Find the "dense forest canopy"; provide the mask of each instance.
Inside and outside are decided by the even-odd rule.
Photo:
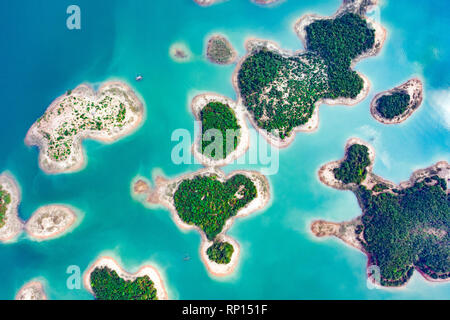
[[[7,191],[3,189],[1,185],[0,186],[0,228],[4,226],[5,224],[6,217],[5,217],[8,206],[10,204],[11,200],[10,195]]]
[[[229,106],[219,102],[210,102],[201,110],[200,115],[202,126],[203,138],[204,138],[209,129],[215,129],[219,130],[222,136],[223,146],[223,151],[216,154],[215,148],[211,149],[211,154],[205,154],[205,151],[209,149],[208,146],[214,143],[215,139],[213,134],[210,141],[204,141],[202,138],[201,146],[202,154],[203,154],[214,159],[223,159],[236,149],[239,142],[239,131],[240,127],[238,123],[234,112]],[[227,129],[229,136],[229,142],[227,138]]]
[[[157,300],[157,292],[153,283],[147,275],[137,278],[133,281],[125,280],[118,276],[117,272],[106,267],[98,267],[90,274],[90,281],[92,289],[97,300]]]
[[[406,111],[408,106],[410,102],[410,95],[405,91],[397,91],[393,93],[381,96],[376,102],[376,107],[377,111],[381,114],[381,116],[387,119],[391,119],[402,114]]]
[[[219,264],[226,264],[230,263],[232,254],[233,254],[234,250],[233,246],[229,243],[227,242],[223,242],[215,241],[207,250],[207,254],[210,260],[215,262]]]
[[[306,123],[311,117],[317,101],[322,98],[327,90],[326,70],[322,60],[317,55],[309,53],[287,58],[275,52],[270,51],[265,48],[260,48],[252,53],[243,63],[238,74],[238,85],[245,105],[255,119],[258,126],[270,132],[275,131],[283,140],[296,127]]]
[[[449,208],[450,200],[446,192],[447,188],[446,181],[437,176],[433,176],[415,184],[408,188],[394,192],[386,192],[375,195],[364,187],[360,186],[356,194],[363,208],[362,229],[364,241],[363,246],[371,258],[371,262],[375,264],[380,268],[381,278],[381,284],[387,286],[398,286],[406,282],[413,275],[414,267],[435,279],[447,279],[450,275],[450,213]]]
[[[257,190],[253,182],[247,177],[241,174],[237,174],[230,178],[225,183],[219,182],[216,175],[204,176],[197,176],[193,178],[182,181],[174,195],[174,203],[178,214],[182,220],[186,223],[195,225],[205,232],[208,239],[212,240],[221,232],[226,221],[230,217],[235,216],[238,211],[257,197]]]
[[[238,86],[245,105],[253,116],[258,126],[284,139],[291,133],[294,128],[307,123],[313,113],[316,102],[323,98],[355,98],[363,88],[363,79],[354,71],[350,68],[352,59],[373,48],[375,41],[375,31],[368,26],[366,21],[361,16],[351,13],[346,13],[334,19],[325,19],[315,21],[305,28],[308,53],[287,57],[264,48],[257,48],[244,60],[238,73]]]
[[[367,22],[359,15],[352,13],[347,13],[334,19],[316,20],[305,28],[306,34],[307,49],[319,54],[324,59],[328,69],[328,80],[330,89],[327,97],[334,99],[340,97],[354,98],[359,94],[363,87],[363,80],[358,76],[356,72],[350,69],[352,60],[369,49],[373,48],[375,41],[375,30],[368,27]]]
[[[367,172],[367,166],[371,165],[370,161],[367,146],[358,144],[353,144],[347,150],[345,159],[341,162],[340,166],[334,169],[335,178],[345,183],[355,183],[359,184],[361,182],[366,178]]]

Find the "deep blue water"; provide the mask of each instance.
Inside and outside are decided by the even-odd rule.
[[[384,1],[380,11],[381,22],[388,30],[387,41],[380,55],[360,62],[356,68],[370,78],[373,86],[368,98],[356,106],[322,106],[320,110],[320,129],[313,133],[300,134],[289,148],[280,151],[280,167],[277,174],[269,176],[273,197],[272,205],[262,212],[236,222],[229,233],[241,243],[242,255],[236,274],[224,279],[216,279],[209,276],[199,257],[200,236],[195,232],[184,233],[177,229],[166,210],[146,208],[130,196],[130,181],[137,175],[149,176],[158,167],[171,177],[198,169],[199,165],[174,165],[170,156],[174,143],[169,140],[174,129],[183,128],[193,131],[193,120],[188,105],[194,95],[208,90],[236,98],[230,81],[234,66],[219,66],[209,63],[203,56],[205,38],[214,31],[226,34],[240,54],[244,54],[244,40],[252,36],[277,41],[283,48],[298,49],[302,46],[292,29],[293,22],[307,11],[330,15],[340,6],[340,0],[288,0],[272,8],[259,7],[246,0],[233,0],[206,8],[198,7],[192,0],[154,1],[77,0],[82,16],[82,30],[66,29],[66,8],[74,1],[24,0],[0,2],[0,32],[3,44],[0,56],[2,63],[0,86],[2,95],[0,125],[0,172],[7,170],[16,177],[21,187],[22,199],[19,209],[20,218],[27,219],[38,206],[50,203],[66,203],[78,208],[84,215],[80,225],[71,233],[59,239],[39,243],[22,236],[16,243],[0,244],[0,299],[12,299],[21,285],[33,278],[44,278],[50,299],[92,299],[85,290],[68,290],[66,268],[76,264],[83,270],[102,253],[114,254],[132,272],[147,261],[159,267],[169,290],[170,297],[176,299],[417,299],[450,299],[450,285],[426,283],[417,272],[404,289],[368,290],[365,277],[366,256],[335,239],[316,240],[308,233],[308,226],[313,218],[337,221],[349,220],[361,212],[352,193],[334,190],[323,185],[316,178],[317,169],[325,162],[342,157],[344,144],[349,137],[356,136],[371,141],[377,152],[374,172],[396,182],[405,181],[413,170],[431,165],[439,160],[449,160],[450,140],[449,130],[450,54],[448,2],[419,0],[412,7],[409,0]],[[84,141],[88,162],[84,170],[73,174],[47,175],[38,168],[38,150],[24,145],[23,140],[29,127],[40,116],[55,97],[83,82],[96,84],[112,78],[128,81],[144,99],[147,107],[147,119],[137,133],[108,146],[94,141]],[[405,81],[414,75],[422,76],[426,85],[424,105],[405,123],[395,126],[385,126],[375,121],[369,114],[369,102],[376,93]],[[190,62],[181,64],[171,60],[167,52],[171,44],[180,41],[188,45],[194,56]],[[226,171],[236,167],[259,169],[259,165],[227,166]],[[134,78],[137,73],[144,74],[144,81],[136,83]],[[192,259],[184,262],[184,255],[190,255]]]

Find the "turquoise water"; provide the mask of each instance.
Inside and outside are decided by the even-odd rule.
[[[0,244],[0,299],[12,299],[20,287],[32,278],[44,278],[50,299],[92,299],[85,289],[69,290],[66,286],[66,267],[77,264],[82,271],[103,252],[120,257],[125,268],[135,272],[141,264],[149,262],[159,267],[172,299],[450,299],[450,284],[428,284],[417,272],[404,289],[367,290],[365,276],[366,256],[334,239],[316,240],[307,232],[310,221],[315,218],[339,221],[351,219],[361,213],[353,193],[334,190],[323,185],[316,178],[317,169],[325,162],[342,157],[344,144],[349,137],[357,136],[371,142],[377,151],[375,173],[396,182],[405,181],[413,170],[450,158],[450,135],[444,112],[450,84],[450,41],[443,31],[449,28],[450,18],[447,14],[450,4],[443,1],[416,1],[412,9],[408,0],[385,1],[380,11],[381,23],[389,29],[387,41],[380,55],[360,62],[356,67],[371,79],[372,89],[367,99],[356,106],[322,106],[320,110],[320,129],[314,133],[300,134],[289,148],[280,151],[280,167],[278,173],[270,176],[273,200],[269,208],[248,218],[238,220],[228,233],[241,243],[242,253],[236,274],[224,279],[215,279],[209,276],[199,257],[200,236],[195,232],[181,232],[172,221],[168,212],[162,209],[148,209],[132,198],[130,192],[131,180],[138,175],[149,176],[156,167],[172,177],[198,169],[199,165],[174,165],[170,156],[175,143],[169,140],[174,129],[183,128],[193,131],[193,117],[188,108],[189,100],[199,92],[212,91],[235,98],[230,79],[235,66],[217,66],[206,61],[202,54],[206,35],[216,31],[225,33],[242,56],[244,40],[250,36],[276,40],[283,48],[300,49],[302,45],[292,30],[292,23],[305,12],[331,15],[340,4],[340,0],[289,0],[272,8],[259,7],[246,0],[233,0],[207,8],[200,8],[190,0],[156,1],[77,1],[82,13],[82,31],[70,31],[65,28],[66,9],[73,1],[30,0],[26,1],[3,1],[0,5],[0,32],[3,40],[1,84],[2,98],[0,171],[9,170],[17,179],[22,191],[22,201],[19,208],[20,218],[27,219],[39,206],[51,203],[66,203],[80,209],[84,215],[82,222],[73,232],[59,239],[39,243],[22,236],[16,243]],[[23,140],[28,129],[55,97],[82,82],[99,83],[112,78],[127,80],[146,101],[148,118],[136,133],[111,145],[90,141],[84,143],[88,159],[87,168],[74,174],[46,175],[38,167],[38,149],[24,146]],[[414,116],[399,126],[385,126],[372,119],[369,112],[369,103],[374,94],[405,81],[413,75],[422,75],[425,83],[425,103]],[[169,45],[179,41],[186,43],[194,54],[190,63],[176,64],[168,56]],[[234,165],[225,169],[248,168],[259,169],[260,165]],[[144,74],[144,81],[136,83],[134,78],[137,73]],[[184,262],[184,255],[189,255],[193,258]]]

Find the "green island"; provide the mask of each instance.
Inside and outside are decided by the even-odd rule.
[[[315,52],[324,59],[327,69],[329,89],[326,98],[334,99],[339,97],[354,98],[359,94],[363,87],[363,81],[355,71],[350,69],[352,60],[373,47],[375,42],[375,33],[374,29],[369,28],[366,21],[360,15],[353,13],[347,13],[334,19],[327,19],[315,21],[306,27],[306,41],[308,50]]]
[[[317,102],[322,99],[355,98],[363,88],[363,80],[356,72],[351,69],[351,60],[374,47],[375,37],[375,31],[369,27],[363,17],[354,13],[345,13],[333,19],[316,20],[306,27],[306,36],[307,52],[290,56],[279,53],[260,45],[255,48],[243,62],[237,76],[237,84],[245,106],[253,116],[257,126],[265,130],[279,135],[280,139],[285,139],[293,129],[308,122],[312,116]]]
[[[447,185],[445,180],[437,176],[432,176],[405,189],[385,191],[376,195],[364,186],[360,186],[356,193],[358,199],[363,208],[362,225],[355,231],[363,234],[364,241],[362,245],[370,257],[371,262],[375,264],[380,268],[382,286],[398,286],[407,282],[416,268],[433,279],[447,279],[450,275],[450,253],[449,246],[450,216],[449,209],[450,199],[446,193]]]
[[[379,98],[376,103],[376,109],[384,118],[391,119],[402,114],[406,111],[408,106],[410,102],[410,95],[405,91],[401,90],[388,95],[384,95]]]
[[[219,102],[210,102],[201,110],[200,115],[202,126],[203,138],[208,131],[208,130],[215,129],[220,131],[222,137],[223,147],[222,151],[217,154],[214,147],[209,154],[205,154],[209,145],[214,144],[215,138],[214,134],[211,137],[211,141],[206,141],[202,138],[201,149],[201,153],[214,159],[225,159],[230,153],[236,149],[239,142],[239,136],[235,135],[234,133],[241,128],[238,123],[235,113],[229,106]],[[232,141],[228,141],[227,138],[232,138]],[[227,129],[230,134],[227,137]]]
[[[197,176],[191,179],[183,180],[178,187],[173,197],[175,207],[179,216],[185,223],[196,226],[204,232],[208,240],[214,240],[217,235],[221,232],[227,219],[236,215],[236,213],[254,199],[257,197],[257,190],[253,182],[247,177],[241,174],[237,174],[228,179],[224,183],[218,180],[216,175],[213,174],[208,176]]]
[[[352,190],[357,198],[363,214],[356,219],[349,222],[336,223],[319,220],[310,225],[315,236],[335,236],[365,252],[369,260],[369,265],[378,265],[380,272],[380,285],[385,286],[401,286],[409,280],[416,269],[427,278],[433,280],[447,280],[450,276],[450,199],[448,194],[446,177],[450,168],[446,162],[440,162],[429,168],[416,171],[408,182],[403,183],[398,186],[372,173],[368,167],[371,165],[366,147],[355,143],[347,148],[346,159],[341,164],[348,162],[349,166],[343,164],[343,169],[334,170],[335,178],[346,183],[355,183],[357,187],[349,186],[343,188],[326,179],[325,168],[333,163],[323,166],[319,172],[321,181],[335,188]]]
[[[6,217],[5,217],[8,206],[9,205],[11,201],[11,197],[9,193],[5,190],[3,189],[1,185],[0,186],[0,228],[4,226],[5,224]]]
[[[352,144],[347,151],[345,160],[341,162],[340,166],[333,170],[335,178],[345,183],[354,183],[358,184],[366,178],[367,174],[366,167],[370,165],[370,161],[367,146],[359,144]]]
[[[96,267],[90,276],[90,281],[91,287],[97,300],[157,300],[157,291],[153,283],[147,275],[134,279],[134,281],[125,280],[120,277],[119,276],[116,271],[112,270],[107,267]]]
[[[206,253],[207,253],[209,259],[219,264],[226,264],[230,263],[232,254],[234,253],[234,249],[232,245],[228,242],[224,242],[214,241],[214,243],[208,248]]]
[[[214,35],[208,40],[207,49],[207,55],[208,59],[215,63],[220,64],[227,64],[232,63],[235,59],[237,54],[232,46],[228,40],[224,36],[220,35]]]

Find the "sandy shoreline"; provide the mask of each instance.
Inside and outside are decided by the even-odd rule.
[[[367,168],[367,176],[360,184],[369,187],[369,185],[365,184],[367,181],[371,181],[372,170],[374,165],[375,159],[375,151],[373,147],[368,143],[358,138],[351,138],[346,141],[345,148],[344,156],[341,160],[332,161],[320,167],[318,174],[319,180],[324,184],[333,188],[340,190],[356,190],[358,187],[358,185],[354,183],[350,183],[346,184],[336,179],[333,170],[338,167],[347,158],[347,154],[348,150],[352,145],[356,144],[365,145],[368,149],[369,158],[371,163]]]
[[[221,95],[213,93],[204,93],[206,94],[201,94],[194,97],[191,103],[191,110],[196,120],[201,124],[200,114],[202,109],[210,102],[219,102],[229,106],[233,111],[236,117],[238,125],[240,126],[240,138],[236,149],[234,150],[223,159],[215,160],[203,155],[200,151],[201,139],[202,137],[199,135],[196,137],[191,149],[192,153],[196,159],[198,159],[202,165],[207,166],[219,166],[217,167],[228,165],[246,153],[250,144],[250,137],[249,130],[246,123],[244,113],[245,115],[244,107],[238,104],[233,100]]]
[[[110,269],[115,271],[122,279],[132,281],[139,277],[147,275],[152,281],[157,292],[158,300],[168,300],[167,292],[165,288],[164,283],[157,269],[152,266],[148,265],[143,266],[136,272],[131,274],[124,270],[114,258],[107,256],[102,256],[95,261],[88,269],[84,274],[83,279],[83,283],[86,289],[93,295],[95,295],[91,287],[90,282],[90,276],[93,271],[98,267],[106,267]]]
[[[305,27],[317,19],[331,19],[348,10],[355,10],[352,4],[345,4],[344,2],[332,17],[320,16],[313,14],[306,14],[296,21],[293,28],[296,33],[302,42],[305,49],[295,51],[283,50],[279,45],[272,41],[252,38],[246,40],[245,45],[247,52],[239,61],[232,75],[232,84],[237,95],[237,103],[244,106],[246,114],[252,125],[265,139],[269,143],[278,148],[284,148],[290,145],[295,139],[296,133],[301,132],[312,132],[318,129],[319,123],[319,108],[321,104],[334,105],[341,105],[352,106],[357,104],[366,98],[370,90],[371,85],[369,79],[364,75],[357,71],[358,75],[362,78],[364,83],[363,88],[356,98],[352,99],[348,98],[326,99],[321,99],[315,103],[314,111],[308,122],[293,129],[291,133],[285,139],[281,139],[272,135],[264,129],[258,127],[252,114],[245,108],[241,94],[238,85],[238,74],[243,62],[252,54],[252,50],[258,47],[266,47],[271,51],[273,51],[287,58],[307,52]],[[364,58],[373,56],[379,53],[384,43],[386,36],[386,31],[382,26],[366,17],[367,24],[375,30],[375,43],[373,49],[363,53],[359,56],[352,60],[351,67],[353,69],[357,62]],[[357,0],[357,8],[362,0]],[[376,6],[376,0],[373,5],[369,7]]]
[[[31,281],[27,283],[26,283],[18,292],[15,297],[15,300],[46,300],[48,299],[45,293],[44,287],[42,283],[39,281]]]
[[[5,213],[5,223],[0,229],[0,242],[9,242],[14,241],[23,230],[23,223],[18,216],[18,206],[21,200],[21,195],[20,190],[15,178],[10,174],[6,172],[0,174],[0,184],[4,190],[10,194],[11,201],[8,205],[7,209]]]
[[[423,100],[423,86],[422,81],[418,78],[412,78],[404,83],[391,89],[378,93],[372,100],[370,104],[370,111],[372,116],[378,121],[384,124],[397,124],[402,122],[409,118],[416,110],[418,110]],[[406,91],[410,97],[410,101],[405,112],[402,114],[391,119],[384,118],[377,110],[377,103],[379,98],[386,95],[392,95],[390,94],[400,91]]]
[[[161,176],[155,176],[153,189],[144,178],[138,177],[134,181],[132,186],[133,194],[139,197],[145,196],[145,202],[151,205],[161,205],[170,211],[172,219],[181,230],[189,230],[196,229],[200,234],[202,239],[200,249],[200,256],[206,267],[211,274],[218,277],[230,275],[234,271],[237,264],[240,253],[240,248],[237,242],[225,234],[233,223],[236,218],[247,216],[254,212],[264,208],[268,203],[270,199],[270,188],[268,180],[261,173],[254,171],[234,171],[227,175],[217,168],[211,167],[207,167],[194,172],[183,175],[174,179],[169,180]],[[257,197],[238,211],[236,215],[227,220],[221,232],[218,234],[217,239],[221,239],[229,242],[233,245],[234,251],[229,264],[223,265],[210,261],[206,253],[207,248],[214,242],[208,240],[202,230],[198,227],[194,225],[190,225],[181,220],[177,212],[174,204],[173,197],[180,183],[184,180],[191,179],[197,176],[208,176],[212,174],[217,175],[219,181],[224,182],[230,178],[237,174],[242,174],[252,180],[257,190]]]
[[[381,183],[385,184],[388,189],[380,192],[392,192],[392,188],[401,190],[413,186],[417,181],[421,181],[426,178],[435,175],[446,180],[447,184],[450,182],[450,165],[445,161],[440,161],[433,165],[424,169],[420,169],[413,172],[408,180],[397,184],[380,177],[372,172],[375,156],[374,148],[369,144],[357,138],[352,138],[347,141],[345,148],[345,154],[343,159],[330,162],[324,165],[319,169],[318,174],[320,181],[326,185],[339,190],[347,190],[356,191],[358,186],[353,183],[345,184],[337,180],[334,176],[333,169],[338,166],[346,158],[348,148],[355,143],[362,144],[369,148],[369,156],[371,163],[367,168],[367,176],[360,184],[370,189],[376,184]],[[362,214],[357,217],[351,221],[337,222],[330,222],[323,220],[314,220],[311,224],[310,231],[314,236],[319,237],[335,236],[343,241],[347,244],[360,250],[368,256],[367,268],[374,264],[370,254],[364,250],[362,243],[364,242],[363,233],[357,235],[355,231],[361,223]],[[426,280],[436,282],[442,282],[447,280],[432,278],[416,267],[414,267]],[[405,286],[406,282],[400,286],[396,286],[397,289]],[[449,194],[449,188],[446,193]]]
[[[73,209],[65,205],[56,204],[54,205],[48,205],[38,208],[32,215],[25,225],[25,230],[30,237],[36,240],[46,240],[55,238],[63,235],[69,231],[74,225],[78,217]]]
[[[141,124],[144,118],[145,112],[144,104],[129,85],[120,81],[107,81],[100,86],[96,92],[91,85],[85,84],[81,84],[71,91],[70,96],[82,99],[87,102],[86,107],[91,103],[95,104],[103,98],[102,94],[110,90],[114,91],[118,90],[125,95],[119,97],[115,96],[119,103],[123,103],[127,111],[124,120],[122,127],[113,126],[99,130],[90,130],[92,129],[81,130],[73,136],[68,158],[62,161],[57,161],[51,158],[48,154],[49,143],[47,139],[43,136],[43,132],[52,135],[58,128],[62,124],[67,123],[71,124],[73,116],[70,112],[74,109],[74,105],[70,105],[67,112],[63,107],[63,112],[59,111],[61,104],[68,95],[65,93],[55,99],[46,110],[41,118],[34,123],[28,131],[24,142],[29,146],[37,145],[39,149],[39,164],[41,169],[48,174],[79,171],[85,167],[85,153],[81,143],[85,139],[91,139],[100,141],[104,143],[111,143],[136,131]],[[91,113],[95,113],[94,109]]]

